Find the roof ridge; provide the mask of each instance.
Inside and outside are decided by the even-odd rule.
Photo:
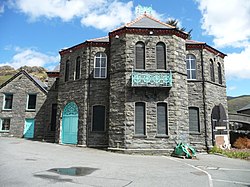
[[[145,13],[143,14],[145,17],[149,17],[148,18],[153,20],[165,26],[171,27],[172,28],[176,28],[176,27],[169,24],[163,22],[158,19],[154,18],[154,17],[149,15]]]
[[[109,38],[109,36],[104,36],[102,37],[94,38],[86,40],[87,41],[91,41],[100,39]]]

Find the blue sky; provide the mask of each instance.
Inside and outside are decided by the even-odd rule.
[[[180,26],[184,27],[188,30],[193,29],[192,34],[192,39],[205,42],[228,55],[225,59],[225,65],[227,84],[227,95],[231,96],[250,95],[250,0],[177,0],[173,1],[159,0],[136,0],[132,1],[118,0],[113,1],[109,0],[97,0],[93,1],[85,0],[0,0],[0,65],[10,65],[16,68],[25,65],[36,66],[43,66],[48,69],[52,69],[59,63],[60,59],[58,51],[63,48],[72,46],[92,38],[106,36],[109,31],[136,18],[135,9],[138,5],[152,7],[152,15],[158,19],[165,22],[168,18],[174,18],[179,20]]]

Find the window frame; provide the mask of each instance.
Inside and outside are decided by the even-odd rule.
[[[145,70],[146,68],[146,50],[145,43],[141,41],[137,41],[139,42],[136,42],[134,52],[135,50],[135,63],[134,64],[135,70]],[[143,68],[141,69],[142,68],[137,68],[137,58],[138,60],[137,53],[137,46],[138,44],[142,44],[143,46],[143,51],[144,49],[143,54]]]
[[[222,71],[221,64],[219,61],[217,64],[218,78],[218,83],[221,84],[223,83],[222,78]]]
[[[106,53],[101,51],[102,52],[97,52],[94,57],[94,65],[93,78],[96,79],[106,79],[107,77],[107,55]],[[104,58],[104,57],[100,56],[102,57],[97,57],[97,54],[104,54],[105,56],[105,61],[106,61],[105,63],[105,67],[102,67],[101,64],[102,61],[100,59],[100,65],[98,68],[96,65],[96,59],[99,58],[101,59]],[[105,76],[103,77],[101,77],[101,70],[104,69],[105,69]],[[99,69],[98,77],[96,77],[96,74],[95,76],[97,69]]]
[[[155,51],[156,57],[156,69],[159,70],[167,70],[167,51],[166,44],[165,43],[160,41],[160,43],[159,41],[156,45]],[[157,45],[161,45],[159,44],[163,44],[164,54],[164,68],[162,69],[158,68],[158,64],[157,53]]]
[[[4,93],[3,96],[3,105],[2,109],[6,111],[11,111],[13,107],[13,93]],[[6,96],[12,96],[11,99],[11,108],[5,108],[6,102]]]
[[[147,137],[147,103],[142,101],[137,101],[139,102],[134,102],[134,137]],[[143,126],[144,130],[143,129],[144,133],[145,134],[137,134],[136,131],[136,104],[138,103],[143,103],[144,105],[144,122]]]
[[[98,132],[100,133],[101,131],[101,133],[106,132],[106,123],[107,117],[106,119],[107,115],[106,106],[102,104],[94,104],[96,105],[92,105],[91,121],[91,132],[99,133]],[[94,107],[98,107],[96,106],[100,106],[104,107],[104,126],[102,131],[98,130],[93,130],[94,120]]]
[[[168,136],[169,134],[169,116],[168,103],[166,102],[157,102],[156,107],[156,123],[157,127],[156,131],[157,135],[155,136],[159,137]],[[166,108],[165,107],[166,112],[165,110],[166,114],[165,112],[166,118],[166,124],[164,125],[166,125],[165,129],[166,127],[166,132],[163,134],[158,133],[158,105],[160,104],[164,104]]]
[[[65,82],[68,82],[70,78],[70,60],[67,60],[65,63],[64,79]]]
[[[79,80],[81,77],[81,59],[79,55],[76,59],[75,64],[75,73],[74,80]],[[78,65],[79,62],[79,67]]]
[[[186,63],[187,75],[187,80],[197,80],[197,66],[196,59],[195,55],[191,54],[187,54],[186,57]],[[191,61],[192,59],[191,58],[187,58],[188,57],[193,57],[194,63],[195,61],[195,69],[192,68]],[[195,78],[193,78],[192,74],[193,70],[195,73]]]
[[[188,110],[189,114],[188,112],[189,116],[188,114],[189,120],[189,133],[193,134],[192,133],[200,134],[201,130],[200,115],[200,111],[199,107],[191,106],[187,108],[189,109]],[[197,127],[197,131],[192,130],[191,132],[190,127],[190,109],[195,109],[197,112],[197,118],[198,116],[197,123],[198,121]]]
[[[11,118],[7,117],[6,118],[4,117],[5,118],[0,118],[0,132],[9,132],[10,130],[10,128]],[[4,119],[5,120],[8,119],[9,121],[9,130],[2,130],[3,124]]]
[[[31,93],[27,95],[27,99],[26,108],[27,111],[36,111],[37,103],[37,94],[35,93]],[[29,103],[30,95],[35,95],[36,97],[35,108],[33,109],[34,108],[29,108]]]

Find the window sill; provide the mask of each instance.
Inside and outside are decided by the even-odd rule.
[[[9,130],[0,130],[0,133],[9,133]]]
[[[147,136],[145,135],[134,135],[133,138],[147,138]]]
[[[200,132],[196,132],[192,131],[188,133],[191,135],[201,135],[201,133]]]
[[[34,109],[26,109],[25,112],[36,112],[36,110]]]
[[[9,112],[13,110],[11,109],[2,109],[2,111],[4,111]]]
[[[169,135],[167,135],[161,134],[163,135],[158,134],[160,135],[156,135],[155,138],[169,138]]]

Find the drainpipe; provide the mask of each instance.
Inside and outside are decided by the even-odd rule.
[[[208,147],[208,141],[207,136],[208,138],[207,131],[207,123],[206,118],[207,120],[206,104],[205,91],[205,85],[204,70],[203,52],[203,45],[202,48],[200,51],[201,63],[202,79],[202,87],[203,101],[204,115],[204,119],[205,135],[205,144],[207,152],[208,152],[209,148]]]
[[[87,78],[88,82],[87,99],[87,112],[86,127],[86,146],[88,146],[88,137],[89,129],[88,122],[90,111],[90,83],[91,85],[90,80],[91,76],[90,78],[91,71],[90,66],[91,68],[91,52],[92,54],[91,42],[89,45],[89,57],[88,72],[88,80]]]

